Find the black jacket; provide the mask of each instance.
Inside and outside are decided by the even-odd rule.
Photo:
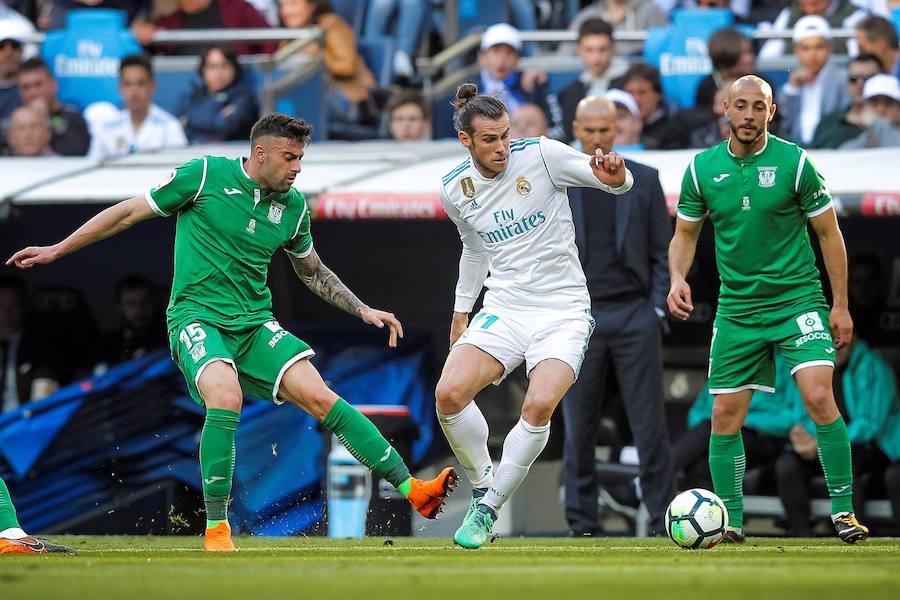
[[[581,81],[576,79],[558,93],[558,100],[562,115],[560,124],[564,133],[564,141],[568,142],[574,139],[572,122],[574,121],[577,110],[578,103],[585,97],[587,90],[586,85]]]
[[[589,257],[583,202],[616,201],[616,245],[621,262],[635,282],[645,291],[655,307],[665,310],[669,286],[667,250],[673,231],[657,169],[626,159],[626,164],[633,174],[635,184],[627,193],[615,196],[598,189],[588,188],[569,188],[568,193],[574,221],[579,256],[584,266]]]

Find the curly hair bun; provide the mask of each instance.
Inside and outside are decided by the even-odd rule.
[[[456,98],[452,104],[457,108],[461,108],[473,99],[478,96],[478,88],[476,84],[472,82],[466,82],[459,86],[456,94]]]

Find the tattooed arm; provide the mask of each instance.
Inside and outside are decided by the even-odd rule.
[[[288,253],[294,269],[300,279],[312,292],[332,305],[352,315],[360,318],[366,323],[382,329],[386,324],[390,331],[389,346],[396,347],[398,338],[403,338],[402,326],[392,313],[371,308],[362,302],[328,267],[323,264],[316,251],[313,248],[308,256],[300,259]]]

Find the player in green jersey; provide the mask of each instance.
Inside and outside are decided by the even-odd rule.
[[[36,554],[57,553],[76,554],[72,549],[30,536],[21,528],[8,490],[4,481],[0,477],[0,554]]]
[[[167,316],[171,354],[184,375],[192,397],[208,410],[200,441],[201,474],[207,514],[206,546],[207,551],[234,551],[227,511],[235,463],[234,440],[244,394],[297,405],[331,429],[360,462],[394,485],[426,518],[435,518],[458,476],[450,467],[430,482],[412,478],[402,459],[369,420],[329,388],[308,359],[315,354],[307,344],[280,327],[272,314],[271,294],[266,286],[268,266],[276,250],[285,249],[299,278],[315,294],[366,323],[389,330],[389,346],[394,347],[403,335],[402,326],[393,314],[364,305],[322,262],[313,247],[309,210],[303,195],[291,186],[299,172],[311,130],[305,121],[274,113],[259,120],[251,131],[251,156],[234,160],[209,155],[183,164],[153,190],[105,209],[56,245],[21,249],[6,262],[24,268],[46,264],[151,217],[177,215],[174,276]]]
[[[676,318],[687,319],[693,309],[690,286],[684,281],[693,260],[703,220],[709,218],[715,229],[716,256],[721,285],[710,350],[709,389],[714,396],[709,461],[715,491],[723,500],[729,512],[729,528],[725,541],[743,542],[743,481],[745,458],[740,431],[754,390],[774,391],[774,346],[779,346],[801,393],[806,410],[817,425],[818,451],[832,504],[832,520],[840,539],[851,544],[866,537],[869,530],[858,522],[853,511],[850,445],[846,425],[836,406],[832,386],[835,349],[850,343],[853,327],[847,304],[847,257],[831,197],[822,178],[803,149],[768,133],[768,124],[775,112],[770,85],[752,74],[738,79],[731,87],[724,107],[732,132],[729,139],[695,156],[685,173],[677,213],[676,230],[669,248],[671,283],[667,306]],[[828,310],[807,228],[807,220],[816,232],[831,284],[834,305]]]

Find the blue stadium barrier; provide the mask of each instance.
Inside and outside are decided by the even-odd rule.
[[[321,140],[324,131],[322,99],[323,77],[322,73],[316,73],[295,87],[276,103],[276,110],[294,116],[301,117],[313,126],[312,140]],[[158,87],[154,102],[166,111],[174,112],[180,99],[188,92],[198,76],[195,70],[172,72],[156,72]],[[244,73],[247,78],[254,83],[258,95],[262,94],[263,76],[253,68],[245,66]],[[288,74],[288,69],[278,69],[273,74],[275,80]],[[117,93],[114,103],[120,104],[120,100]]]
[[[649,37],[644,46],[644,60],[660,70],[664,95],[679,108],[688,108],[693,107],[697,86],[702,78],[711,72],[712,67],[707,50],[707,40],[715,30],[733,25],[733,15],[729,9],[708,9],[702,10],[678,9],[673,11],[671,17],[672,25],[664,28],[653,28],[648,30]]]
[[[390,86],[393,80],[393,57],[395,50],[395,41],[393,37],[384,36],[370,37],[358,40],[358,51],[363,60],[373,74],[378,84],[383,87]]]
[[[367,0],[331,0],[332,10],[346,21],[352,28],[358,39],[362,35],[367,4]]]
[[[120,59],[127,55],[141,52],[141,47],[126,26],[126,12],[117,10],[92,9],[88,10],[75,10],[68,13],[66,27],[61,30],[48,32],[41,48],[42,55],[59,82],[59,97],[63,102],[72,104],[82,109],[91,103],[99,101],[118,102],[118,72]]]
[[[131,493],[162,481],[177,481],[199,491],[200,481],[197,447],[204,411],[187,396],[181,375],[165,349],[116,367],[101,376],[77,382],[44,399],[0,416],[0,474],[12,490],[23,527],[37,531],[51,529],[126,498]],[[295,408],[249,399],[245,403],[236,442],[238,456],[232,505],[233,523],[254,534],[289,535],[306,531],[321,518],[323,510],[324,435],[314,418]],[[315,364],[331,387],[348,401],[360,404],[405,405],[420,434],[412,449],[412,463],[422,462],[433,448],[435,432],[429,338],[423,335],[407,335],[401,349],[388,349],[380,332],[304,326],[302,335],[317,349]]]
[[[475,30],[482,31],[493,24],[510,22],[510,17],[504,2],[500,0],[458,0],[458,30],[461,38]]]

